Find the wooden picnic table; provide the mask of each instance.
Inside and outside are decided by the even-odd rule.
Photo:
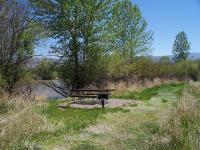
[[[102,108],[104,108],[104,101],[109,99],[109,96],[111,96],[111,92],[115,90],[113,89],[72,89],[70,92],[70,97],[75,98],[73,99],[78,98],[83,98],[81,99],[87,98],[91,98],[100,100],[102,105]]]

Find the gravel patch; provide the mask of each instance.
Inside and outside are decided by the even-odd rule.
[[[60,108],[68,108],[66,107],[75,108],[90,109],[98,108],[102,108],[102,107],[101,103],[97,101],[95,103],[94,101],[90,103],[87,101],[83,102],[85,101],[77,101],[79,102],[74,102],[70,104],[69,104],[65,102],[59,105]],[[114,108],[126,106],[138,103],[134,100],[130,100],[116,99],[109,99],[109,100],[105,102],[105,108]]]

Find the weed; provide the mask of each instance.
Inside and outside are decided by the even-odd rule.
[[[163,98],[160,100],[164,103],[165,103],[169,100]]]

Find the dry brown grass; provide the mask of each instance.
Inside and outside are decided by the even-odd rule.
[[[175,83],[179,83],[180,82],[176,79],[166,80],[157,78],[152,81],[148,80],[144,82],[137,81],[133,81],[131,80],[127,82],[123,81],[122,80],[114,83],[112,82],[108,82],[107,84],[107,88],[112,89],[116,89],[118,91],[129,90],[136,91],[140,91],[145,88],[149,88],[151,87],[160,85],[165,84]]]
[[[5,149],[3,150],[15,148],[16,149],[33,149],[37,147],[38,145],[30,141],[30,137],[44,130],[48,129],[50,125],[49,124],[46,120],[46,118],[42,117],[38,112],[38,107],[40,107],[38,103],[36,102],[31,102],[28,100],[21,97],[15,97],[11,99],[6,99],[9,97],[4,97],[4,101],[3,98],[0,102],[1,106],[2,104],[2,109],[6,109],[0,113],[0,149]]]
[[[194,85],[190,87],[183,90],[182,94],[179,101],[169,117],[166,122],[163,123],[160,128],[161,130],[158,134],[154,135],[152,139],[151,138],[150,147],[148,144],[147,148],[153,150],[151,149],[159,150],[157,149],[172,150],[170,149],[177,150],[183,149],[188,150],[195,150],[199,149],[200,143],[200,138],[199,134],[200,130],[200,116],[199,103],[200,105],[199,99],[200,97],[196,94],[200,94],[199,85],[194,86]]]

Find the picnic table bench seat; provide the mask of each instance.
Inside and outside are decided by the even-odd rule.
[[[104,109],[104,100],[108,100],[111,95],[111,92],[115,90],[112,89],[74,89],[70,90],[70,97],[74,98],[72,99],[75,100],[75,98],[82,98],[84,101],[84,98],[91,98],[101,100],[102,106]]]

